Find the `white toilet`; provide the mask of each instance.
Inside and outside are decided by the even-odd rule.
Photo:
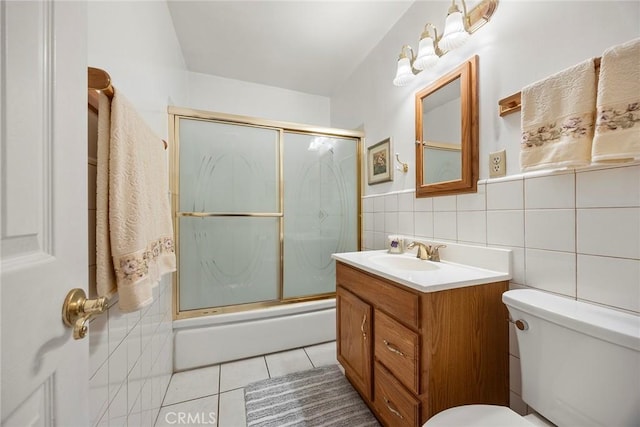
[[[529,427],[537,425],[578,426],[640,426],[640,316],[630,314],[534,290],[524,289],[505,292],[503,298],[513,322],[517,322],[517,337],[520,354],[522,378],[522,399],[547,420],[531,415],[523,417],[506,407],[489,405],[468,405],[448,409],[437,414],[425,423],[424,427],[462,426],[513,427]]]

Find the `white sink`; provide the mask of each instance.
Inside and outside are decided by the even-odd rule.
[[[412,271],[429,271],[438,269],[439,267],[436,263],[414,257],[410,257],[403,255],[397,255],[381,254],[370,257],[370,261],[383,267],[399,270]]]

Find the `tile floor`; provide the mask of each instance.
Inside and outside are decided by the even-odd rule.
[[[259,380],[285,375],[289,373],[306,370],[331,364],[337,364],[336,355],[336,341],[317,345],[196,369],[173,374],[155,425],[157,427],[181,425],[195,425],[225,427],[246,427],[244,399],[244,386]]]

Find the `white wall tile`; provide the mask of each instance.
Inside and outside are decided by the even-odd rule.
[[[482,211],[486,209],[486,184],[478,184],[476,193],[461,194],[457,196],[457,202],[456,206],[458,211]]]
[[[362,208],[364,212],[370,213],[374,212],[374,199],[371,197],[367,197],[362,199]]]
[[[127,330],[127,321],[126,314],[120,312],[116,301],[109,309],[108,315],[109,329],[109,353],[111,354],[120,344],[126,336]]]
[[[374,213],[374,226],[373,231],[378,232],[384,233],[385,229],[385,213],[383,212],[378,212]]]
[[[398,212],[398,234],[410,236],[414,236],[414,212],[413,211],[409,212]]]
[[[136,324],[132,331],[127,335],[126,340],[127,350],[128,370],[130,371],[138,360],[141,354],[142,349],[141,346],[141,328],[140,324]]]
[[[416,211],[414,215],[414,227],[416,236],[431,238],[434,236],[433,213],[429,212],[420,212]]]
[[[575,252],[575,210],[571,209],[545,209],[541,210],[525,210],[525,247],[530,248],[551,250],[571,252]]]
[[[370,212],[365,212],[363,215],[363,229],[366,231],[372,231],[375,229],[374,226],[374,214]]]
[[[525,253],[526,263],[526,285],[535,288],[573,297],[576,297],[576,255],[572,253],[539,250],[527,248]]]
[[[433,208],[434,212],[455,211],[457,210],[456,195],[448,196],[434,197],[433,200]]]
[[[398,234],[398,212],[385,212],[385,223],[384,230],[386,235],[393,234]]]
[[[453,240],[457,240],[457,221],[456,212],[434,212],[434,219],[433,223],[434,225],[433,236],[438,239]]]
[[[123,427],[127,427],[127,420],[128,410],[127,403],[127,388],[125,384],[117,390],[117,394],[112,401],[109,407],[109,426]]]
[[[415,211],[424,212],[429,212],[433,211],[433,198],[415,198],[414,203]]]
[[[640,260],[583,255],[578,254],[577,259],[577,298],[632,311],[640,312]]]
[[[92,375],[105,363],[109,354],[108,329],[108,313],[96,317],[90,321],[89,338],[89,349],[90,367],[89,374]]]
[[[397,212],[398,210],[398,198],[397,194],[388,194],[384,196],[385,210],[385,212]]]
[[[109,383],[109,392],[110,402],[114,399],[116,393],[126,381],[128,371],[127,358],[127,346],[123,343],[115,349],[108,359]],[[125,388],[125,408],[126,406],[126,386]],[[125,416],[126,414],[126,408],[125,410]]]
[[[640,259],[640,208],[610,208],[606,209],[577,209],[577,253],[596,255]]]
[[[524,212],[521,210],[515,210],[513,211],[506,210],[502,211],[487,211],[487,243],[490,245],[496,245],[524,247]]]
[[[105,412],[108,406],[109,400],[108,386],[109,382],[108,371],[108,365],[104,364],[91,378],[89,382],[89,409],[91,425],[94,425],[98,422]]]
[[[398,193],[398,210],[401,212],[414,212],[414,205],[415,193],[413,192]]]
[[[363,234],[363,240],[362,245],[364,250],[370,250],[374,248],[374,232],[370,231],[365,231]]]
[[[640,165],[631,166],[600,170],[577,172],[577,207],[581,208],[590,207],[640,207]]]
[[[128,376],[126,385],[127,389],[128,413],[132,412],[141,392],[142,386],[143,384],[141,376],[141,367],[139,363],[135,363],[131,369]]]
[[[487,240],[486,235],[486,211],[458,211],[457,216],[457,239],[461,242],[469,242],[473,243],[486,244]]]
[[[374,208],[374,212],[384,212],[385,208],[385,202],[384,195],[379,195],[381,196],[377,196],[373,197]]]
[[[139,399],[137,399],[133,407],[130,411],[127,417],[127,426],[142,426],[141,407],[141,403]]]
[[[376,250],[385,249],[386,245],[386,235],[383,233],[375,232],[374,235],[374,245],[373,249]]]
[[[524,191],[525,209],[531,209],[562,208],[566,209],[575,207],[575,173],[564,174],[538,177],[528,177],[524,179]]]
[[[516,180],[497,182],[491,182],[487,183],[487,210],[506,210],[523,209],[524,205],[523,186],[523,179],[516,179]]]

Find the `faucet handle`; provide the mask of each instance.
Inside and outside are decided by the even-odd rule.
[[[446,247],[446,245],[441,244],[437,245],[429,246],[430,260],[435,262],[439,262],[440,258],[439,249],[442,248]]]

